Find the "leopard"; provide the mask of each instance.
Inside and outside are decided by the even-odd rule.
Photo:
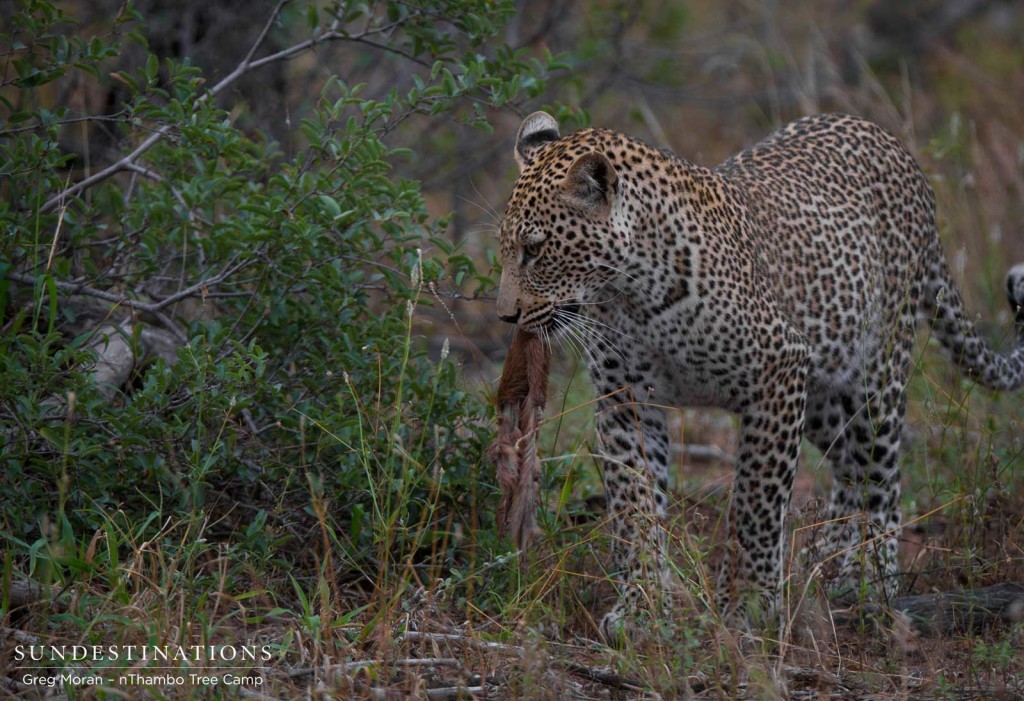
[[[817,560],[832,567],[824,589],[840,601],[857,591],[887,602],[899,592],[898,545],[902,525],[900,459],[908,385],[918,327],[924,322],[962,372],[989,389],[1014,392],[1024,385],[1024,263],[1011,267],[1004,282],[1015,331],[1013,349],[1001,354],[979,335],[951,275],[938,232],[934,191],[914,156],[893,134],[869,120],[841,113],[801,117],[715,167],[704,167],[618,131],[589,127],[563,136],[553,116],[538,111],[522,120],[512,150],[519,172],[497,231],[501,270],[496,307],[500,320],[575,350],[585,361],[596,398],[594,447],[606,495],[616,599],[598,626],[606,640],[637,632],[653,609],[651,591],[664,591],[678,578],[668,560],[669,440],[667,413],[673,407],[715,407],[737,414],[738,448],[725,518],[728,540],[710,606],[728,623],[740,626],[756,610],[774,610],[779,604],[787,546],[786,523],[804,439],[819,450],[831,468],[832,484]]]

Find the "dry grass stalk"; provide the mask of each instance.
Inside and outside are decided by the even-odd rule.
[[[502,491],[498,514],[499,533],[503,536],[510,536],[521,552],[521,561],[525,560],[525,553],[535,525],[536,510],[539,496],[540,463],[536,445],[537,431],[546,400],[550,352],[539,336],[519,329],[510,346],[500,381],[497,398],[498,432],[487,453],[496,466],[497,479]]]

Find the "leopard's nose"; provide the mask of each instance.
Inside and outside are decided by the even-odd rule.
[[[507,315],[498,314],[499,318],[503,321],[511,324],[515,324],[521,316],[521,309],[517,308],[514,315]]]

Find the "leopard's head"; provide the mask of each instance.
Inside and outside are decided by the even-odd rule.
[[[628,217],[621,216],[620,183],[614,166],[603,147],[611,132],[588,130],[561,138],[556,120],[542,111],[525,118],[518,132],[514,152],[520,171],[500,228],[500,256],[503,268],[497,305],[499,318],[527,330],[541,333],[558,331],[560,313],[571,313],[593,291],[604,285],[629,238]]]

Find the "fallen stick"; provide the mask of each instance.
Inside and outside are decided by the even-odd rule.
[[[425,690],[428,699],[435,700],[466,698],[486,694],[487,688],[482,686],[458,686],[435,688],[429,688]]]
[[[979,631],[986,626],[999,621],[1012,624],[1024,620],[1024,585],[1016,582],[1005,582],[986,587],[904,597],[896,599],[893,603],[892,608],[909,619],[916,629],[923,634],[931,636],[961,634]]]
[[[528,545],[534,530],[539,496],[540,464],[537,452],[536,439],[541,417],[546,401],[550,351],[538,335],[519,329],[510,346],[500,381],[497,397],[498,434],[488,450],[488,456],[495,465],[497,480],[502,492],[497,518],[500,536],[510,536],[520,552],[520,563],[524,564]]]
[[[464,635],[455,633],[439,633],[416,631],[406,631],[399,637],[398,642],[412,641],[455,642],[482,650],[497,650],[509,652],[523,652],[523,647],[482,639],[468,637]]]
[[[570,673],[585,679],[596,682],[609,687],[635,692],[645,692],[649,689],[640,682],[629,678],[623,677],[603,668],[593,667],[573,662],[569,662],[564,665]]]
[[[42,585],[31,581],[13,580],[7,589],[0,591],[0,603],[6,597],[11,608],[17,608],[45,602],[59,610],[66,610],[67,602],[62,591],[50,586]]]
[[[562,667],[571,674],[613,688],[637,692],[645,692],[649,689],[642,682],[618,675],[603,667],[595,667],[558,658],[553,655],[545,655],[546,659],[553,665]],[[456,643],[479,650],[502,652],[521,655],[525,654],[526,648],[518,645],[496,642],[457,633],[443,633],[412,631],[405,631],[398,639],[399,643],[411,641],[447,642]],[[496,683],[489,676],[486,681]]]
[[[384,666],[427,668],[443,666],[459,666],[460,662],[455,658],[404,658],[388,662],[380,659],[356,661],[338,665],[330,665],[326,670],[331,671],[340,671],[348,673],[369,667],[386,667]]]
[[[894,615],[905,622],[916,634],[928,637],[960,635],[979,632],[987,626],[999,622],[1013,624],[1024,620],[1024,584],[1016,582],[1006,582],[986,587],[939,592],[895,598],[888,606],[870,603],[850,610],[836,613],[835,620],[840,625],[862,625]]]

